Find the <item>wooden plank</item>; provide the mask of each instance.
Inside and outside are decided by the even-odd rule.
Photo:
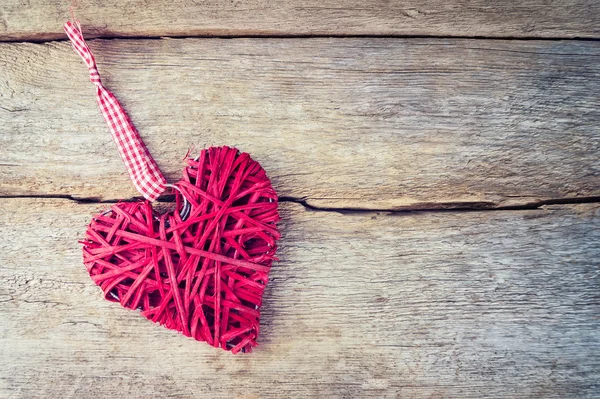
[[[164,40],[94,40],[91,44],[106,83],[120,98],[170,182],[179,179],[183,157],[191,146],[234,144],[260,161],[272,178],[280,195],[305,199],[310,205],[322,207],[397,209],[456,207],[492,207],[527,204],[550,199],[600,195],[600,87],[600,42],[503,41],[408,39],[168,39]],[[0,64],[3,70],[0,90],[0,195],[69,195],[79,198],[119,199],[138,195],[131,185],[95,101],[95,93],[81,61],[66,42],[45,44],[7,43],[0,45]]]
[[[97,204],[80,205],[67,200],[5,199],[0,201],[0,371],[0,397],[102,396],[227,397],[594,397],[600,387],[600,306],[598,300],[600,253],[600,208],[598,204],[559,206],[527,211],[408,213],[404,214],[315,212],[284,202],[280,259],[272,271],[264,305],[260,344],[255,353],[236,357],[154,325],[130,311],[105,301],[83,268],[78,240]]]
[[[213,0],[198,2],[163,0],[151,1],[135,0],[124,3],[117,0],[100,1],[80,0],[77,15],[86,28],[86,35],[107,37],[142,36],[180,36],[215,35],[219,36],[274,35],[417,35],[450,36],[531,37],[571,38],[575,37],[598,38],[600,31],[600,2],[593,0],[545,1],[541,0],[525,0],[517,2],[509,0],[477,0],[473,1],[455,0],[442,1],[432,0],[413,0],[397,1],[377,0],[366,2],[358,0],[308,0],[300,2],[289,0],[266,1],[262,0],[233,1]],[[43,40],[64,38],[60,27],[70,16],[68,9],[71,2],[60,0],[3,0],[0,16],[0,40]]]

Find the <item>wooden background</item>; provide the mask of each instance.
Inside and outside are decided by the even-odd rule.
[[[262,311],[260,345],[253,354],[234,356],[164,329],[104,299],[85,272],[78,243],[92,214],[115,200],[136,197],[99,111],[85,67],[66,41],[61,26],[69,17],[67,1],[3,0],[0,10],[0,398],[62,397],[218,397],[261,398],[300,397],[447,398],[600,397],[600,2],[591,0],[462,1],[328,0],[79,1],[77,13],[94,52],[105,84],[119,97],[170,181],[178,179],[184,155],[191,146],[233,145],[252,154],[268,172],[282,198],[281,261],[274,266]]]

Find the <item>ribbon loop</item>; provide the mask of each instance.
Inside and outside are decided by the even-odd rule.
[[[94,57],[83,37],[79,22],[72,23],[69,21],[65,24],[64,29],[71,42],[74,49],[80,56],[88,68],[91,82],[97,87],[97,100],[103,116],[109,127],[111,134],[132,181],[137,190],[148,200],[153,201],[160,196],[167,186],[166,180],[148,150],[138,132],[114,95],[102,85]]]

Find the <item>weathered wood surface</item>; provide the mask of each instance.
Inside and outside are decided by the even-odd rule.
[[[265,0],[212,0],[196,2],[177,0],[160,0],[154,1],[136,0],[124,2],[116,0],[80,0],[76,15],[84,23],[87,36],[119,37],[127,36],[264,35],[413,35],[519,37],[596,37],[600,35],[600,3],[595,0],[523,0],[518,2],[511,0],[450,0],[446,1],[430,0],[377,0],[373,1],[351,0],[308,0],[304,1],[284,0],[269,1]],[[3,0],[0,10],[0,40],[35,40],[62,39],[61,26],[69,16],[70,1],[58,0]]]
[[[232,39],[96,40],[90,42],[107,86],[120,98],[170,181],[179,179],[183,157],[191,146],[232,144],[252,154],[269,172],[280,195],[305,199],[310,206],[384,209],[522,205],[542,200],[600,196],[600,62],[600,42],[397,39]],[[71,195],[78,198],[120,199],[137,195],[127,176],[98,109],[85,67],[66,41],[41,44],[7,43],[0,45],[0,195]]]
[[[597,204],[560,206],[528,211],[407,213],[403,214],[314,212],[292,203],[283,203],[281,260],[272,271],[264,305],[260,345],[252,355],[233,356],[154,325],[130,311],[105,301],[82,267],[78,241],[90,216],[100,205],[52,199],[2,199],[0,207],[0,397],[404,397],[546,397],[595,397],[600,389],[599,281],[600,251],[600,208]]]

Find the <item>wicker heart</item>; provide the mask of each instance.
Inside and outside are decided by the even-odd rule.
[[[106,299],[119,302],[123,307],[141,310],[141,314],[153,321],[198,340],[236,353],[240,351],[249,352],[256,342],[259,331],[260,307],[270,268],[275,259],[276,243],[280,236],[276,226],[278,219],[278,198],[263,168],[247,154],[228,147],[214,147],[201,151],[197,159],[189,159],[181,180],[176,185],[176,210],[159,215],[148,201],[117,203],[107,212],[94,216],[86,232],[86,240],[82,241],[84,263],[93,281],[103,290]]]

